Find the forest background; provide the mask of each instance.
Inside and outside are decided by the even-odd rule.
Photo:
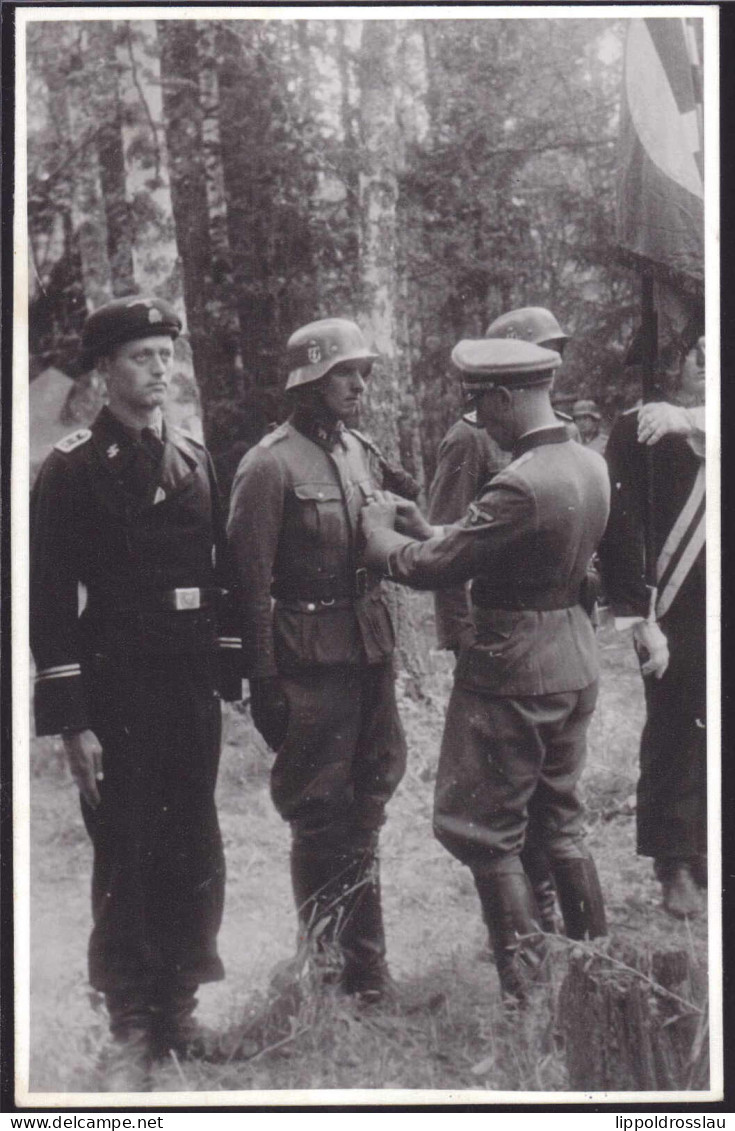
[[[368,391],[363,427],[424,484],[430,482],[440,438],[460,411],[460,393],[449,366],[450,349],[461,337],[479,337],[497,314],[521,305],[547,305],[572,337],[556,392],[562,407],[579,397],[594,397],[608,416],[638,395],[637,378],[622,366],[634,315],[634,275],[617,264],[614,227],[616,140],[624,21],[611,19],[289,19],[44,21],[29,24],[27,37],[31,383],[51,368],[79,381],[55,383],[50,400],[63,398],[60,425],[86,424],[99,406],[97,375],[76,372],[79,331],[88,312],[113,296],[152,291],[176,303],[189,333],[179,358],[179,420],[200,415],[226,490],[240,456],[283,414],[283,347],[292,330],[312,319],[336,314],[357,319],[380,354]]]

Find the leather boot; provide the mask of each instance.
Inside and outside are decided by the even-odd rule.
[[[292,886],[299,923],[298,949],[309,947],[309,964],[319,983],[326,986],[337,984],[341,975],[342,958],[337,939],[342,916],[340,897],[342,893],[338,878],[340,864],[337,854],[320,853],[294,840],[291,851],[291,870]]]
[[[291,861],[293,890],[303,934],[311,943],[313,964],[322,985],[339,984],[344,991],[373,1001],[382,997],[390,982],[385,961],[385,947],[376,856],[373,849],[317,852],[295,841],[292,847]]]
[[[664,861],[657,861],[657,875],[662,884],[664,909],[675,918],[682,919],[698,917],[704,910],[702,894],[696,884],[692,871],[691,862],[687,859],[673,859]]]
[[[520,858],[531,885],[538,913],[538,924],[543,932],[553,934],[558,932],[556,908],[556,891],[549,861],[544,849],[532,840],[528,838],[521,853]]]
[[[205,1029],[193,1016],[197,1005],[196,988],[174,983],[160,987],[156,997],[158,1012],[155,1030],[155,1051],[158,1056],[165,1057],[171,1050],[181,1059],[202,1059],[207,1057],[215,1042],[214,1034]]]
[[[607,925],[603,897],[595,864],[590,856],[553,861],[552,867],[567,937],[578,940],[592,939],[607,935]]]
[[[385,958],[386,951],[382,912],[378,858],[373,852],[365,852],[354,857],[349,870],[349,895],[345,904],[345,916],[339,940],[345,962],[340,984],[345,993],[358,996],[364,1004],[373,1004],[390,995],[393,988]]]
[[[143,1092],[151,1089],[151,1066],[154,1058],[153,1033],[156,1013],[148,995],[140,991],[111,991],[105,995],[110,1021],[111,1040],[102,1052],[98,1066],[98,1071],[101,1077],[101,1090],[109,1092]]]
[[[483,917],[488,929],[505,1005],[510,1006],[526,1003],[532,985],[540,979],[546,953],[546,944],[538,929],[538,917],[530,884],[524,872],[473,874],[480,901]]]

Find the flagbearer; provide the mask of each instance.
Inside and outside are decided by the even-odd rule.
[[[690,336],[669,375],[669,400],[649,403],[622,416],[612,430],[606,452],[612,487],[611,517],[600,551],[604,581],[619,628],[631,626],[644,680],[647,716],[641,739],[637,811],[638,854],[653,857],[656,876],[662,885],[664,909],[677,918],[696,916],[703,910],[702,890],[707,884],[706,748],[705,485],[704,440],[704,337],[694,342]],[[645,569],[645,447],[653,448],[654,505],[652,515],[657,561],[657,601],[652,613]]]
[[[239,644],[228,614],[226,542],[209,455],[200,443],[166,425],[161,415],[173,369],[173,342],[182,328],[174,309],[160,299],[131,296],[108,303],[88,317],[82,336],[83,360],[106,378],[108,402],[89,429],[80,429],[57,444],[40,471],[31,499],[30,641],[36,664],[35,715],[37,735],[61,735],[94,851],[92,890],[93,927],[88,953],[90,983],[105,995],[113,1040],[102,1058],[103,1090],[146,1091],[152,1060],[173,1050],[181,1056],[194,1050],[201,1036],[193,1018],[198,984],[224,977],[216,942],[223,909],[225,867],[214,799],[220,744],[220,697],[241,698]],[[78,585],[87,587],[86,608],[79,614]]]

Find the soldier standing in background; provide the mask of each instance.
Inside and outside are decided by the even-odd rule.
[[[476,409],[468,411],[450,428],[439,447],[436,470],[429,491],[428,519],[433,525],[449,525],[460,521],[479,494],[510,461],[510,454],[502,450],[478,421]],[[553,314],[544,308],[529,307],[515,310],[499,316],[488,327],[484,337],[528,341],[553,350],[562,356],[569,337],[562,329]],[[475,636],[467,585],[439,589],[434,596],[438,648],[452,650],[458,655],[464,643],[469,647]],[[555,891],[548,862],[535,840],[533,828],[529,828],[523,852],[524,866],[533,886],[542,930],[549,932],[556,931]],[[555,410],[555,416],[574,429],[571,439],[580,439],[571,419]]]
[[[223,595],[228,581],[224,528],[208,453],[198,442],[166,426],[161,413],[173,368],[173,342],[182,328],[174,309],[160,299],[131,296],[105,304],[87,319],[81,340],[86,368],[95,364],[106,379],[109,402],[90,427],[62,439],[42,466],[31,497],[30,641],[36,664],[35,715],[37,735],[61,734],[73,777],[80,788],[83,817],[94,847],[92,902],[94,925],[89,945],[89,979],[105,996],[113,1041],[102,1062],[107,1090],[145,1090],[152,1059],[173,1049],[180,1055],[191,1052],[201,1036],[193,1017],[198,985],[225,976],[216,943],[223,907],[225,867],[214,799],[220,744],[220,695],[240,699],[239,646]],[[88,603],[79,615],[78,584],[86,586]]]
[[[612,487],[611,519],[600,549],[603,580],[619,629],[631,626],[644,680],[647,714],[641,739],[637,810],[638,854],[653,857],[656,877],[662,883],[664,908],[677,919],[698,916],[703,910],[702,890],[707,886],[706,671],[706,556],[705,552],[704,339],[688,340],[672,369],[670,400],[645,404],[622,415],[612,429],[606,451]],[[653,446],[654,506],[652,512],[658,583],[656,609],[651,611],[645,564],[646,490],[645,446]]]
[[[522,1002],[545,954],[537,933],[538,913],[521,857],[527,828],[533,821],[551,866],[569,938],[591,938],[607,932],[602,897],[594,862],[584,847],[583,811],[576,787],[586,759],[586,733],[596,702],[599,665],[594,631],[580,600],[590,559],[604,531],[609,505],[609,485],[603,458],[572,442],[554,415],[549,395],[554,370],[562,363],[558,354],[523,341],[460,341],[451,355],[476,403],[479,420],[503,450],[512,450],[513,461],[484,489],[461,523],[445,528],[430,527],[415,507],[385,497],[371,502],[363,512],[367,563],[393,580],[425,590],[470,581],[476,639],[460,653],[446,719],[436,787],[434,829],[439,841],[473,872],[505,999]],[[396,520],[413,538],[392,529]]]
[[[577,400],[572,407],[572,417],[579,430],[582,443],[603,455],[607,438],[605,434],[601,432],[601,414],[594,400]]]
[[[405,772],[406,748],[395,700],[393,663],[394,633],[377,575],[364,567],[358,527],[360,512],[376,489],[374,454],[368,441],[352,430],[375,354],[369,350],[357,325],[345,319],[331,318],[307,324],[292,335],[287,344],[287,393],[293,409],[288,421],[262,439],[243,459],[234,480],[228,529],[239,573],[245,673],[250,682],[253,722],[277,755],[271,781],[273,801],[292,831],[291,869],[294,896],[303,936],[316,938],[317,973],[326,981],[337,977],[342,990],[368,1003],[382,998],[388,986],[378,868],[378,838],[387,803]]]

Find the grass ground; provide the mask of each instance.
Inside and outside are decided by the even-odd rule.
[[[408,773],[390,807],[382,844],[384,905],[391,969],[401,991],[398,1005],[370,1011],[291,983],[285,973],[294,952],[296,927],[288,876],[288,831],[273,810],[267,789],[271,756],[246,714],[228,707],[219,790],[219,809],[228,866],[227,906],[220,942],[228,979],[201,989],[201,1020],[224,1030],[250,1025],[250,1060],[218,1064],[166,1062],[155,1071],[156,1091],[227,1091],[378,1088],[513,1091],[561,1091],[568,1087],[551,1001],[559,979],[543,992],[549,998],[511,1028],[501,1009],[494,966],[482,958],[487,945],[471,876],[432,839],[431,828],[432,795],[445,705],[451,682],[450,657],[434,652],[426,657],[425,700],[399,698],[410,749]],[[90,924],[89,885],[91,854],[74,791],[58,748],[48,739],[35,741],[32,758],[31,1091],[97,1091],[94,1065],[107,1033],[102,1000],[86,984],[85,947]],[[600,635],[603,669],[601,700],[591,728],[589,761],[583,786],[588,809],[588,841],[599,866],[613,936],[651,949],[680,945],[705,960],[705,924],[678,924],[663,913],[649,862],[635,856],[635,786],[638,738],[643,717],[641,684],[630,645],[605,628]]]

